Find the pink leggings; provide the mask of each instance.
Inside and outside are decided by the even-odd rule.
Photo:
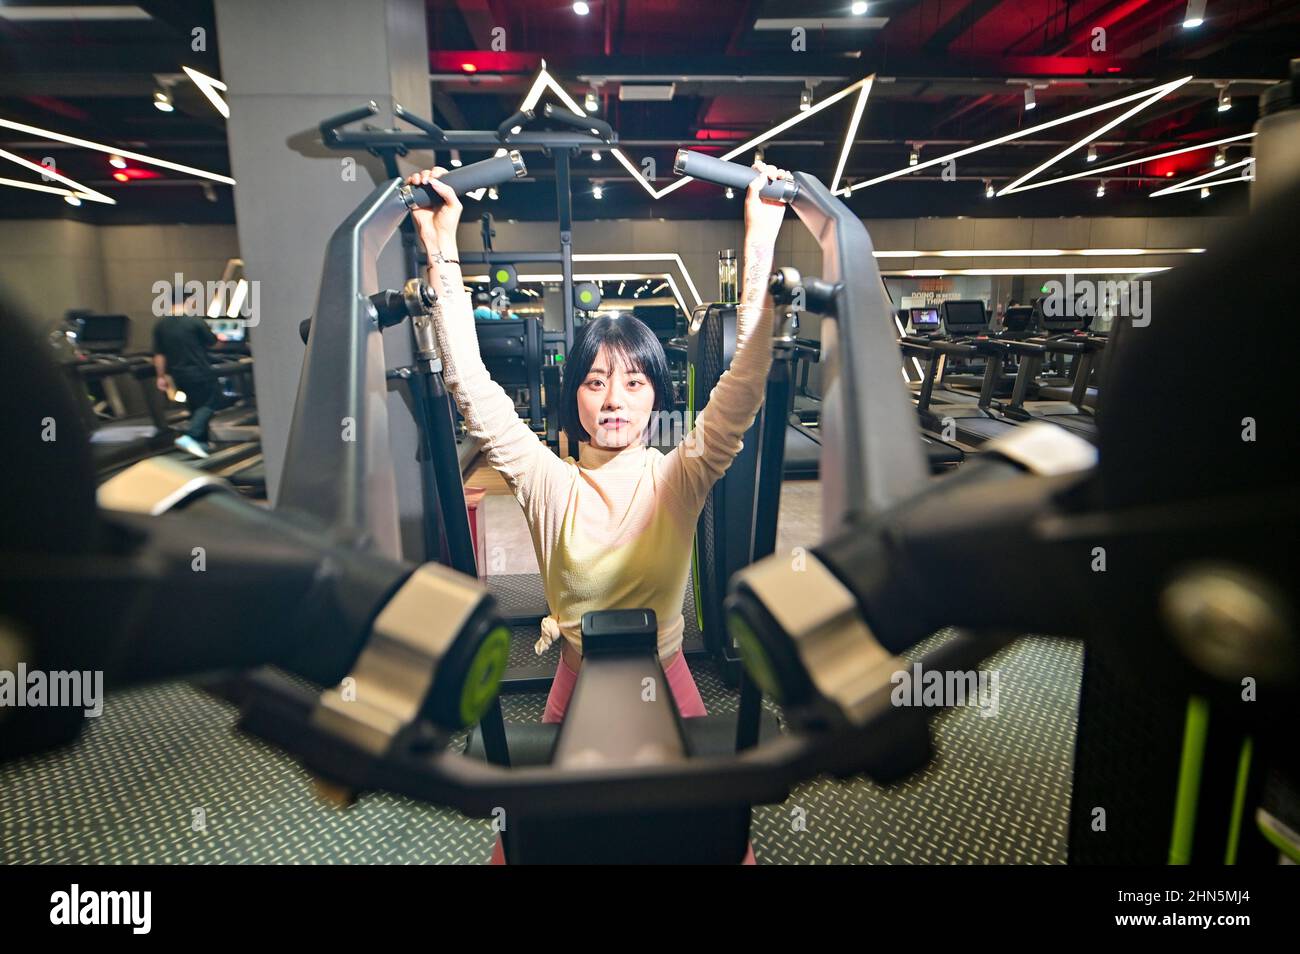
[[[683,654],[679,652],[665,671],[670,690],[683,718],[701,717],[708,714]],[[561,656],[546,704],[542,723],[558,723],[562,721],[573,692],[578,675]],[[502,841],[499,835],[495,840],[490,865],[505,865]],[[742,864],[749,865],[757,864],[750,845]]]

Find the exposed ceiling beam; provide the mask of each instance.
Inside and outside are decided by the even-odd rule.
[[[479,50],[490,50],[492,42],[492,30],[494,26],[504,25],[495,17],[487,0],[457,0],[455,5],[460,13],[473,40]]]
[[[985,16],[1001,4],[1003,0],[975,0],[966,4],[953,16],[935,31],[922,47],[925,52],[936,55],[945,53],[952,43],[975,26]]]

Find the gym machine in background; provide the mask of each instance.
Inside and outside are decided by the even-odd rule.
[[[562,130],[526,130],[539,117],[531,110],[514,115],[495,130],[451,131],[395,105],[394,116],[417,129],[343,129],[378,112],[373,101],[360,108],[326,119],[320,125],[321,139],[328,148],[339,150],[363,149],[380,158],[389,177],[400,178],[397,159],[412,150],[493,149],[497,159],[514,156],[518,177],[526,174],[521,152],[541,151],[555,160],[559,251],[511,253],[509,262],[559,264],[565,314],[563,332],[544,332],[543,343],[568,353],[573,343],[575,295],[572,260],[571,156],[579,150],[607,148],[618,139],[607,123],[593,116],[576,117],[547,103],[540,117],[566,128]],[[412,393],[412,409],[419,434],[420,526],[395,539],[406,539],[406,557],[421,560],[436,559],[465,573],[476,573],[457,450],[454,409],[441,381],[440,365],[432,346],[432,328],[425,342],[418,340],[420,328],[412,323],[413,350],[417,357],[412,366],[393,369],[390,376],[408,383]],[[420,278],[424,258],[410,222],[400,225],[407,284]],[[462,264],[500,265],[504,256],[488,248],[481,252],[461,252]],[[558,369],[543,368],[544,387],[558,393]],[[548,418],[546,439],[558,447],[558,427]],[[466,169],[485,166],[483,162],[451,170],[447,176],[462,181]],[[463,189],[467,193],[506,181],[485,182]],[[410,542],[417,537],[422,542],[417,550]],[[374,280],[362,284],[374,289]]]

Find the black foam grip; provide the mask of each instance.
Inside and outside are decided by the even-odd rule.
[[[500,184],[526,174],[526,168],[518,151],[467,165],[450,171],[441,177],[441,181],[449,185],[459,196],[477,189]],[[422,185],[413,189],[416,205],[421,208],[437,207],[442,201],[430,186]]]
[[[725,186],[746,190],[757,174],[752,168],[689,150],[682,149],[677,152],[673,170],[678,174]],[[769,183],[761,189],[760,194],[765,198],[788,202],[792,201],[798,191],[797,185],[788,179]]]

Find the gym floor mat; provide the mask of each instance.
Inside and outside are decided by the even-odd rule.
[[[482,863],[493,843],[489,823],[389,794],[366,794],[350,810],[338,811],[313,798],[309,775],[289,756],[235,730],[236,708],[185,683],[171,683],[109,695],[101,717],[91,721],[81,739],[69,748],[0,766],[0,863]],[[1028,637],[1004,649],[984,666],[1000,675],[998,714],[989,717],[970,707],[941,714],[934,720],[937,758],[926,770],[889,790],[860,779],[842,784],[820,778],[800,785],[782,805],[759,806],[754,811],[753,844],[759,863],[1064,863],[1072,758],[1082,654],[1078,642]],[[736,698],[705,660],[691,663],[706,705],[715,713],[735,708]],[[508,721],[538,720],[545,698],[537,693],[502,697]]]

